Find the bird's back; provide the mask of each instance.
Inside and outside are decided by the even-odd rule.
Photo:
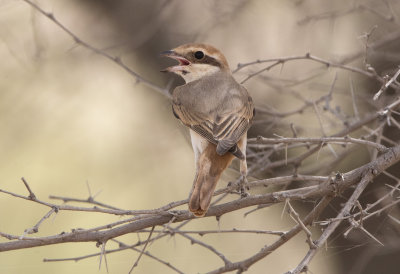
[[[200,79],[178,87],[173,91],[173,103],[184,107],[193,114],[205,117],[211,122],[216,122],[218,118],[228,114],[233,110],[242,108],[248,101],[249,95],[246,89],[237,83],[230,74],[221,72],[208,77],[204,77]]]

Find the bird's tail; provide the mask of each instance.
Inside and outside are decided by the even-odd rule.
[[[223,172],[229,165],[234,158],[234,156],[230,153],[220,156],[216,151],[216,146],[210,143],[201,154],[197,164],[197,170],[189,200],[189,209],[195,216],[200,217],[204,216],[207,212],[216,186],[220,177]]]

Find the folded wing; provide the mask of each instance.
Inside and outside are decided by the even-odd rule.
[[[204,109],[204,110],[192,107],[192,104],[180,101],[179,98],[173,101],[173,111],[175,116],[181,120],[184,124],[209,141],[217,146],[216,150],[219,155],[223,155],[229,151],[238,158],[244,159],[244,155],[237,146],[237,143],[243,135],[249,128],[254,114],[254,106],[251,98],[243,87],[240,87],[244,90],[239,98],[232,98],[232,96],[216,105],[215,109]]]

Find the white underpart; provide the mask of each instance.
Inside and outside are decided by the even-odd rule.
[[[192,130],[190,128],[190,131],[191,141],[195,157],[195,162],[196,168],[200,156],[202,152],[206,147],[208,145],[208,141]]]
[[[188,83],[194,81],[203,77],[208,76],[220,71],[219,67],[207,64],[197,64],[193,63],[189,65],[187,70],[185,71],[189,72],[185,74],[181,72],[180,73],[181,77],[182,76],[186,83]]]

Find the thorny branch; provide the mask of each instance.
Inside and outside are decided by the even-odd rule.
[[[345,65],[322,59],[316,56],[311,55],[309,52],[304,55],[298,56],[293,56],[277,58],[258,60],[251,62],[238,64],[237,68],[232,72],[235,73],[242,69],[246,67],[264,63],[272,63],[272,64],[256,72],[250,74],[241,82],[242,84],[246,82],[252,78],[262,73],[271,69],[276,66],[281,65],[285,63],[290,61],[301,60],[310,60],[322,64],[326,67],[331,67],[338,68],[346,70],[360,74],[370,78],[374,78],[380,82],[384,83],[384,79],[378,75],[374,72],[366,71],[358,68]]]
[[[291,216],[304,231],[305,232],[307,237],[307,241],[310,247],[310,249],[314,249],[316,246],[313,241],[311,235],[312,237],[312,233],[310,231],[302,221],[299,214],[296,212],[290,203],[289,199],[287,202],[287,204],[289,209],[289,213]],[[292,213],[295,216],[293,217],[292,217]]]
[[[373,99],[376,100],[380,97],[383,92],[393,83],[396,82],[396,81],[400,74],[400,68],[399,68],[392,78],[385,83],[384,84],[378,92],[374,95]],[[388,76],[384,78],[385,80],[389,77]]]
[[[54,23],[59,27],[72,38],[78,45],[82,46],[87,49],[108,59],[116,64],[122,68],[135,78],[136,81],[143,84],[148,87],[160,93],[170,99],[170,95],[167,89],[162,88],[158,86],[146,79],[141,76],[126,65],[121,59],[122,58],[112,56],[104,51],[91,45],[84,41],[76,35],[65,26],[51,13],[45,11],[37,4],[30,0],[22,0],[32,6],[36,10],[42,14]]]
[[[384,19],[385,20],[389,21],[393,21],[395,18],[389,4],[385,1],[384,2],[388,7],[389,14],[388,15],[380,12],[373,8],[365,4],[361,4],[361,3],[354,5],[354,6],[347,9],[334,11],[325,12],[318,14],[307,16],[298,22],[299,26],[300,25],[306,24],[312,21],[316,21],[328,19],[335,20],[340,17],[345,16],[352,13],[360,11],[367,11]]]
[[[376,176],[378,171],[372,166],[370,172],[365,172],[360,179],[361,179],[351,197],[347,201],[345,205],[337,216],[337,220],[329,224],[322,234],[320,238],[315,242],[313,247],[309,251],[305,257],[292,273],[294,274],[301,273],[315,255],[317,251],[325,242],[329,237],[336,229],[339,225],[343,219],[341,219],[349,215],[351,209],[357,201],[360,196],[364,190],[375,176]]]
[[[383,134],[383,130],[390,127],[400,130],[399,113],[400,98],[395,96],[378,106],[374,102],[390,87],[396,91],[400,90],[399,78],[400,68],[391,76],[380,76],[370,64],[363,68],[347,65],[352,61],[367,54],[364,50],[343,57],[334,62],[307,53],[303,55],[265,59],[239,64],[233,73],[243,72],[245,68],[252,69],[257,66],[266,66],[247,73],[242,83],[255,79],[277,66],[296,61],[305,61],[323,65],[323,71],[329,68],[355,73],[379,83],[381,88],[373,98],[361,98],[371,104],[371,111],[365,113],[357,107],[356,100],[360,100],[355,91],[352,79],[348,92],[341,92],[352,100],[354,116],[345,115],[343,111],[334,106],[334,97],[340,89],[335,86],[336,76],[327,93],[316,99],[312,100],[298,92],[289,88],[284,91],[303,103],[298,109],[282,112],[263,106],[257,106],[258,111],[273,118],[273,124],[284,123],[286,118],[302,114],[307,110],[312,110],[319,123],[322,137],[307,137],[301,126],[290,123],[290,131],[293,137],[285,137],[275,134],[276,138],[258,137],[249,139],[247,155],[250,176],[261,177],[248,183],[252,195],[242,198],[237,194],[238,182],[215,191],[216,201],[205,216],[220,218],[225,214],[244,208],[250,209],[246,215],[269,206],[286,203],[291,217],[297,223],[287,231],[256,230],[252,229],[190,230],[181,229],[195,217],[179,206],[187,205],[187,200],[175,201],[159,208],[147,210],[125,210],[97,201],[91,194],[86,200],[71,197],[49,196],[56,202],[49,202],[37,197],[27,181],[22,177],[22,181],[29,194],[28,196],[0,189],[0,193],[47,207],[48,211],[40,220],[21,235],[0,232],[5,241],[0,243],[0,252],[5,251],[72,242],[97,242],[102,252],[70,258],[44,259],[48,262],[72,260],[77,261],[96,256],[102,258],[109,254],[132,249],[140,254],[130,270],[135,268],[143,254],[178,273],[184,273],[172,264],[149,252],[152,243],[167,236],[172,237],[178,235],[190,242],[198,245],[221,259],[223,265],[209,273],[223,273],[231,271],[243,272],[303,231],[309,246],[308,253],[291,273],[299,273],[307,270],[312,259],[342,223],[350,225],[344,235],[357,228],[379,244],[385,244],[364,227],[367,220],[399,205],[400,179],[390,173],[388,169],[400,161],[400,145],[398,140],[393,140]],[[222,234],[229,233],[268,234],[275,235],[277,239],[243,260],[234,261],[210,244],[195,237],[216,233]],[[122,216],[118,221],[87,229],[77,229],[52,235],[33,237],[50,216],[61,211],[108,214]],[[57,19],[52,13],[48,13],[33,1],[23,0],[51,21],[66,33],[79,45],[111,61],[129,73],[134,79],[169,98],[168,89],[157,86],[132,70],[118,57],[112,56],[106,52],[85,42]],[[329,174],[334,165],[360,147],[370,149],[371,157],[367,163],[344,173],[337,172]],[[363,192],[377,176],[385,176],[396,181],[394,185],[387,184],[388,192],[374,202],[363,207],[360,202]],[[305,18],[300,24],[323,19],[333,19],[358,11],[367,11],[388,21],[394,21],[395,17],[389,6],[390,13],[385,15],[362,3],[346,10],[325,13]],[[315,155],[319,158],[326,146],[333,157],[328,159],[322,177],[307,171],[305,162]],[[346,190],[352,190],[352,195],[347,199],[337,215],[333,218],[320,219],[321,214],[337,197],[341,197]],[[365,46],[366,50],[376,50],[400,38],[400,32],[396,31],[386,35],[381,39]],[[316,201],[316,206],[302,219],[292,205],[294,201]],[[148,239],[132,244],[126,244],[116,238],[133,232],[138,233],[148,233]],[[325,127],[329,119],[341,123],[329,137]],[[311,234],[310,225],[318,225],[323,231],[319,237]],[[264,172],[285,170],[269,179]],[[119,248],[107,248],[106,243],[116,242]],[[271,121],[259,119],[254,124],[267,124]],[[387,215],[395,223],[399,223],[398,216]],[[306,82],[313,77],[309,77],[293,83]],[[70,203],[83,203],[87,206],[75,206]],[[225,201],[228,196],[235,199]]]
[[[141,251],[137,259],[131,268],[129,272],[129,274],[131,274],[134,268],[137,267],[138,264],[141,258],[144,253],[146,248],[153,233],[155,227],[153,226],[149,234],[148,238]]]
[[[286,201],[286,199],[297,200],[302,200],[321,197],[326,197],[322,200],[332,199],[336,195],[338,190],[340,192],[354,184],[358,184],[359,180],[363,182],[367,180],[369,181],[400,160],[400,146],[395,146],[372,162],[354,170],[344,174],[338,179],[330,180],[324,184],[290,190],[279,191],[260,195],[251,195],[247,197],[228,202],[211,207],[206,216],[219,216],[243,208],[263,204],[272,204]],[[178,210],[173,212],[165,212],[166,214],[155,215],[149,214],[140,219],[112,228],[104,228],[100,230],[83,229],[51,236],[34,238],[30,237],[26,237],[22,240],[16,240],[20,237],[0,232],[0,235],[12,241],[3,243],[0,243],[0,251],[4,251],[39,246],[69,242],[83,242],[87,241],[100,242],[105,242],[110,239],[129,233],[141,230],[152,226],[167,224],[173,217],[177,223],[194,218],[187,210]],[[298,224],[295,229],[288,232],[277,241],[275,248],[279,246],[301,231],[303,226]],[[311,214],[303,220],[303,224],[307,225],[319,215],[314,212],[320,208],[316,206]],[[249,266],[270,253],[264,251],[262,257],[256,256],[242,264]],[[237,263],[228,264],[222,269],[214,273],[220,273],[232,270],[232,267],[237,267]],[[332,184],[335,186],[332,190]]]

